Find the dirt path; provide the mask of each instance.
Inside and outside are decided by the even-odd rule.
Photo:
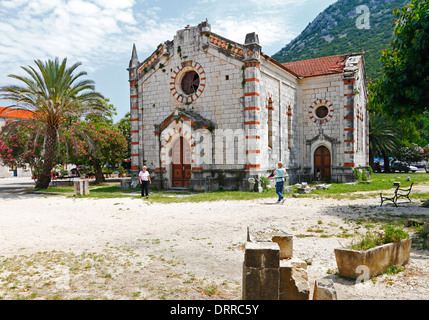
[[[429,250],[421,251],[421,245],[412,249],[410,262],[404,271],[394,275],[383,275],[359,285],[335,275],[336,266],[334,249],[352,241],[350,235],[365,234],[365,226],[374,223],[371,219],[405,219],[412,216],[424,221],[429,215],[429,210],[413,204],[397,208],[379,207],[379,199],[344,200],[297,198],[288,198],[283,206],[273,204],[275,199],[248,201],[228,201],[197,203],[151,204],[140,199],[125,198],[96,200],[58,197],[33,196],[1,200],[0,227],[0,283],[0,299],[192,299],[241,299],[241,287],[242,267],[247,226],[251,224],[272,224],[288,226],[294,233],[294,256],[307,262],[310,285],[318,278],[328,277],[334,280],[339,299],[426,299],[429,295]]]

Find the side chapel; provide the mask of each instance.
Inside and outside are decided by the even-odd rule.
[[[262,52],[257,33],[246,34],[244,44],[237,43],[212,32],[210,24],[206,21],[196,26],[189,26],[177,32],[173,40],[160,44],[146,60],[139,62],[135,45],[129,65],[131,132],[131,163],[134,180],[143,165],[147,166],[154,184],[163,188],[190,188],[196,190],[234,189],[248,190],[248,178],[266,176],[282,161],[289,175],[287,183],[326,181],[342,183],[354,181],[354,167],[368,167],[369,157],[368,118],[367,105],[368,93],[363,53],[345,54],[287,63],[279,63]]]

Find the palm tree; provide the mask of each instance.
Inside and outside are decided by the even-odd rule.
[[[374,154],[381,153],[384,159],[384,168],[385,172],[390,172],[389,161],[389,153],[395,148],[396,142],[396,132],[393,123],[389,121],[389,119],[379,111],[369,111],[369,136],[370,164],[373,168]]]
[[[94,82],[90,80],[81,80],[87,73],[83,71],[73,74],[82,63],[78,62],[69,67],[65,66],[67,62],[66,58],[60,63],[58,59],[45,61],[35,60],[36,68],[30,67],[20,67],[26,72],[28,76],[9,75],[9,77],[22,82],[23,86],[13,85],[0,87],[0,98],[16,102],[12,107],[21,108],[34,111],[33,119],[21,121],[34,121],[38,123],[41,130],[45,132],[44,143],[44,158],[42,170],[36,184],[36,188],[44,189],[48,188],[50,181],[58,135],[58,130],[62,127],[68,125],[71,118],[79,118],[95,111],[102,112],[106,109],[102,102],[103,96],[95,90]]]

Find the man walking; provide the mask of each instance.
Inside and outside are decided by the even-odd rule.
[[[139,180],[141,187],[141,195],[143,198],[146,194],[146,198],[148,198],[148,188],[149,184],[151,184],[150,174],[149,173],[146,166],[143,166],[142,169],[139,174]]]

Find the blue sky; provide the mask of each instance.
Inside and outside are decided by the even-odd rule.
[[[337,0],[202,0],[196,1],[148,0],[0,0],[0,85],[15,84],[7,75],[12,74],[22,74],[21,66],[34,65],[35,58],[43,60],[67,57],[69,64],[79,61],[84,64],[77,70],[88,72],[88,78],[96,82],[96,90],[100,92],[116,106],[118,113],[116,121],[123,117],[129,110],[129,92],[127,67],[130,59],[133,43],[136,45],[140,62],[152,53],[160,43],[173,39],[177,29],[182,29],[187,25],[196,25],[208,19],[213,32],[242,44],[247,33],[254,32],[258,33],[264,54],[273,55],[298,35],[318,14]],[[8,102],[0,101],[0,106],[5,106]]]

